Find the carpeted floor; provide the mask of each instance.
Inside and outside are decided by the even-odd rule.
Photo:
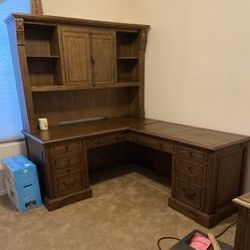
[[[169,235],[181,238],[194,229],[206,230],[190,219],[168,207],[168,198],[170,194],[170,188],[163,179],[159,179],[151,174],[152,173],[136,166],[121,166],[114,169],[110,169],[107,171],[100,171],[98,175],[93,177],[93,198],[70,205],[52,212],[48,212],[44,207],[32,210],[24,214],[17,212],[10,203],[6,196],[0,197],[0,249],[5,250],[29,250],[34,249],[38,250],[43,249],[50,250],[54,249],[89,250],[157,250],[157,239],[163,236]],[[217,234],[236,219],[235,215],[221,223],[211,231]],[[235,228],[231,228],[226,234],[221,237],[221,240],[233,245],[235,232]],[[163,249],[167,249],[177,242],[164,240],[161,245]]]

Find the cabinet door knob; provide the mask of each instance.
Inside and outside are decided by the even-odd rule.
[[[93,65],[95,64],[95,60],[93,56],[91,56],[91,61]]]

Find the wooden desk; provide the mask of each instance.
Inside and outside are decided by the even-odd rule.
[[[91,197],[92,193],[89,183],[88,171],[92,164],[108,163],[109,159],[118,159],[126,163],[134,161],[149,166],[153,164],[161,166],[160,172],[169,174],[172,168],[172,195],[169,201],[169,205],[209,228],[236,210],[231,201],[241,193],[242,176],[244,172],[248,137],[219,132],[187,126],[145,119],[144,99],[145,57],[149,25],[106,22],[62,17],[14,14],[6,19],[8,30],[23,124],[30,158],[38,165],[42,190],[45,200],[45,206],[50,210],[55,209],[78,200]],[[82,124],[59,126],[64,122],[86,119],[94,119],[98,117],[108,117],[106,120]],[[38,131],[38,121],[39,117],[47,117],[50,126],[49,131],[43,132]],[[110,146],[114,149],[106,151]],[[117,145],[122,145],[121,150]]]
[[[239,207],[239,212],[235,240],[235,244],[234,249],[237,250],[246,250],[250,249],[250,193],[247,193],[233,200]]]
[[[244,136],[164,122],[147,119],[143,119],[128,117],[121,117],[82,124],[67,125],[52,127],[47,131],[33,134],[24,132],[27,139],[30,158],[38,165],[42,182],[42,188],[45,199],[45,205],[48,209],[52,210],[81,199],[91,197],[92,193],[88,178],[88,150],[95,148],[102,148],[109,145],[126,142],[126,147],[131,147],[132,144],[139,145],[172,155],[172,195],[169,199],[169,206],[192,218],[206,227],[211,227],[234,212],[235,208],[231,200],[241,194],[242,178],[246,162],[247,145],[249,138]],[[134,154],[129,160],[133,160]]]

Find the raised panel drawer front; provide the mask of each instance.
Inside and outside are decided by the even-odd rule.
[[[75,166],[82,165],[80,164],[84,161],[82,161],[82,156],[81,155],[77,155],[73,156],[68,156],[61,158],[57,158],[53,159],[54,168],[57,169],[69,167],[73,167]]]
[[[81,164],[82,162],[82,157],[79,153],[78,155],[65,155],[65,156],[60,158],[56,158],[52,159],[53,163],[54,169],[58,169],[63,168],[76,166]]]
[[[177,159],[176,164],[176,169],[178,173],[183,174],[200,179],[200,182],[203,177],[204,168],[205,166],[201,164],[197,164],[192,162],[189,162],[185,160],[179,159]]]
[[[186,182],[192,185],[196,185],[198,187],[202,187],[204,183],[204,179],[200,177],[188,175],[182,172],[179,172],[177,169],[177,173],[176,173],[178,177],[182,179]]]
[[[55,192],[57,197],[68,194],[80,191],[81,190],[84,188],[83,175],[83,173],[81,172],[77,172],[75,173],[64,175],[59,175],[54,177]]]
[[[202,151],[191,148],[192,147],[179,146],[177,152],[179,158],[183,158],[187,160],[187,161],[194,162],[202,164],[207,164],[208,156],[207,152]]]
[[[118,143],[121,142],[126,141],[126,134],[121,133],[115,134],[109,134],[107,135],[90,138],[89,137],[86,141],[87,148],[93,148],[107,145],[112,144]]]
[[[66,144],[53,146],[51,149],[51,156],[54,157],[55,157],[67,154],[72,154],[81,152],[82,148],[82,146],[80,142],[73,142],[75,143],[70,143]]]
[[[179,200],[191,206],[199,209],[201,206],[201,194],[202,190],[201,188],[191,184],[188,182],[187,182],[180,178],[177,179],[176,188],[176,196],[177,200]]]
[[[163,141],[162,144],[162,150],[169,153],[173,153],[174,149],[174,144],[172,142],[168,141]]]
[[[55,177],[57,175],[61,175],[70,174],[76,172],[83,171],[83,166],[81,165],[77,165],[73,166],[67,166],[64,168],[55,169],[54,172]]]

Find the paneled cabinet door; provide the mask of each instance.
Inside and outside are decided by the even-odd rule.
[[[116,59],[115,36],[115,32],[103,32],[99,31],[101,32],[93,32],[92,35],[92,58],[94,74],[93,73],[94,78],[93,80],[94,84],[112,84],[116,82]]]
[[[61,32],[62,36],[62,48],[64,61],[65,79],[65,83],[69,85],[92,85],[92,76],[91,53],[91,38],[90,31],[84,29],[70,28],[62,28]]]

